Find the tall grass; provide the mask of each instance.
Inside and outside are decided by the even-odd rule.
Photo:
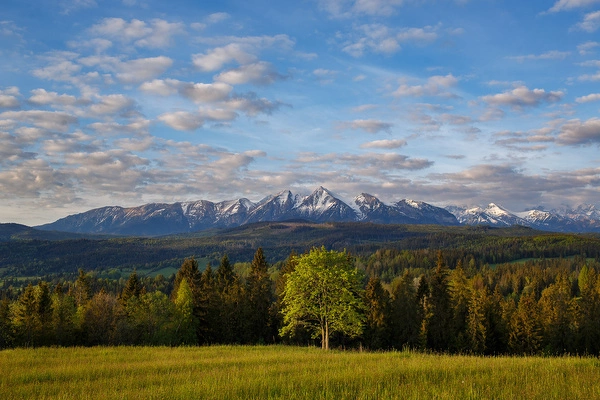
[[[18,349],[0,351],[0,399],[336,399],[589,399],[600,398],[600,361],[595,358],[566,357],[552,358],[530,357],[482,357],[431,355],[409,352],[369,353],[326,351],[320,349],[278,346],[217,346],[213,347],[119,347]]]

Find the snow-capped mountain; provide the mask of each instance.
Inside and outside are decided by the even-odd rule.
[[[355,208],[351,207],[325,188],[320,187],[307,196],[294,195],[288,190],[266,197],[256,204],[245,198],[215,203],[205,200],[167,204],[152,203],[137,207],[126,208],[113,206],[105,207],[66,217],[55,222],[37,227],[41,229],[81,233],[99,233],[129,235],[163,235],[198,231],[210,228],[234,227],[253,222],[278,221],[301,219],[313,222],[347,222],[358,221],[382,223],[431,224],[458,225],[456,218],[446,210],[421,202],[409,200],[402,200],[392,204],[385,204],[374,196],[364,193],[354,199]]]
[[[446,209],[454,215],[461,224],[468,225],[486,225],[500,227],[506,227],[515,225],[519,225],[547,231],[564,232],[596,232],[600,231],[600,214],[595,206],[584,205],[574,209],[564,208],[556,210],[546,211],[538,209],[533,209],[520,212],[512,212],[491,202],[485,209],[480,207],[465,208],[454,206],[445,207]]]

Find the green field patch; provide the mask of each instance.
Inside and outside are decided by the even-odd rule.
[[[600,369],[596,358],[576,357],[484,357],[435,355],[404,351],[380,353],[332,351],[326,352],[313,348],[278,346],[216,346],[212,347],[129,347],[51,348],[3,350],[0,355],[0,399],[32,399],[51,398],[74,399],[171,399],[205,398],[210,399],[497,399],[583,399],[600,398]]]

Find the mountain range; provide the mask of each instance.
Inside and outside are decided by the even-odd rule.
[[[600,211],[594,206],[587,205],[572,209],[565,208],[551,211],[546,211],[535,209],[519,213],[513,213],[493,203],[486,208],[437,207],[424,202],[405,199],[389,204],[384,203],[374,196],[364,193],[357,195],[349,205],[327,189],[320,187],[308,196],[302,196],[287,190],[268,196],[256,203],[244,198],[216,203],[205,200],[171,203],[152,203],[136,207],[125,208],[116,206],[108,206],[69,216],[48,224],[37,226],[37,229],[77,233],[149,236],[156,236],[200,231],[212,228],[229,228],[257,222],[296,220],[304,220],[312,222],[367,222],[389,224],[483,225],[502,227],[520,225],[547,231],[572,232],[600,232]]]

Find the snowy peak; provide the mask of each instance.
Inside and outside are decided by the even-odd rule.
[[[334,221],[338,222],[345,221],[353,221],[357,220],[358,216],[354,210],[327,190],[321,186],[312,193],[301,200],[294,210],[298,217],[305,218],[318,222]]]
[[[244,198],[215,203],[205,200],[174,203],[153,203],[127,208],[115,206],[104,207],[63,218],[53,223],[36,227],[41,229],[80,233],[94,233],[151,236],[200,231],[205,229],[234,227],[249,223],[301,219],[313,222],[351,222],[356,221],[388,224],[487,225],[501,227],[520,225],[548,231],[581,232],[600,232],[600,210],[595,205],[582,205],[574,209],[564,207],[558,210],[544,211],[540,207],[522,212],[512,212],[495,203],[490,203],[484,208],[480,207],[464,208],[453,206],[443,209],[421,201],[405,199],[387,205],[375,196],[363,192],[354,198],[350,207],[329,190],[321,186],[307,196],[294,195],[289,189],[264,197],[258,204]]]

